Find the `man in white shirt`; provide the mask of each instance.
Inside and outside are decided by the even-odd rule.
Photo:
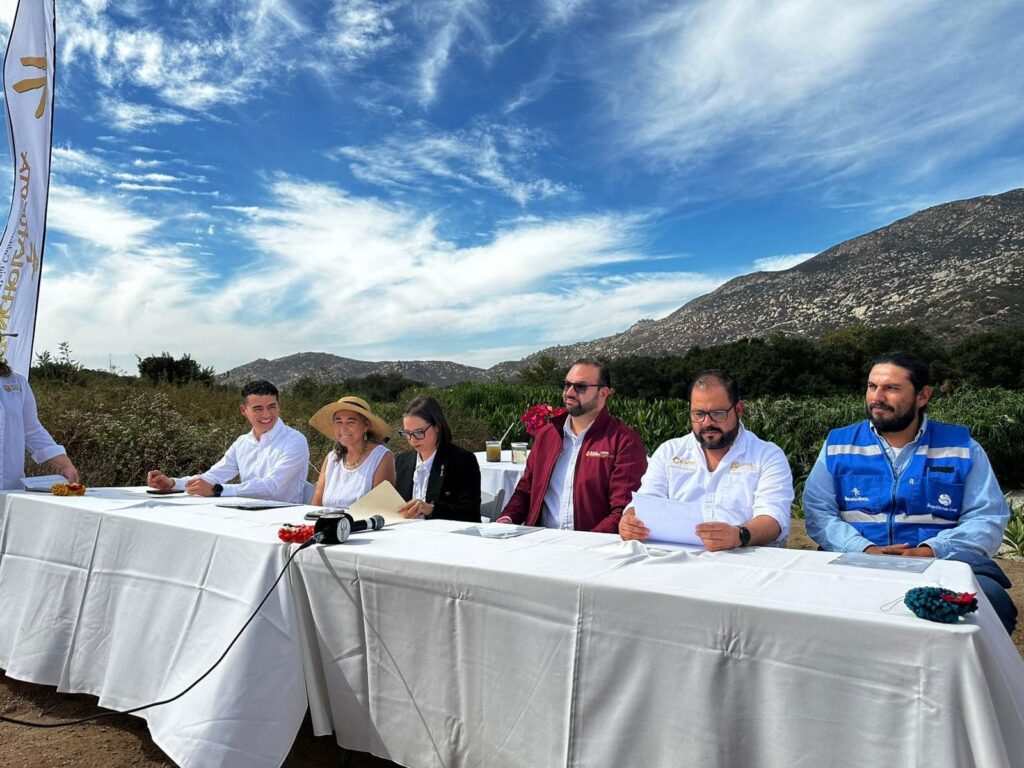
[[[238,437],[221,460],[204,473],[190,477],[173,479],[156,469],[148,472],[147,485],[160,490],[184,489],[188,494],[203,496],[239,496],[295,503],[303,502],[309,455],[308,442],[303,434],[281,422],[277,388],[267,380],[249,382],[242,390],[241,412],[252,427],[251,431]],[[229,483],[237,476],[240,482]]]
[[[697,525],[696,532],[708,551],[723,550],[752,545],[783,544],[789,532],[792,501],[794,497],[791,471],[784,452],[775,444],[762,440],[744,428],[741,422],[743,405],[735,379],[721,371],[704,371],[697,375],[690,388],[690,418],[693,431],[684,437],[669,440],[662,444],[651,458],[637,494],[644,494],[701,505],[705,522]],[[650,533],[631,506],[625,512],[618,526],[622,539],[646,539]]]

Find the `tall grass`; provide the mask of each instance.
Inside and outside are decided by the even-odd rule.
[[[196,472],[215,462],[232,441],[248,427],[238,409],[239,391],[223,387],[154,385],[137,380],[102,380],[77,385],[41,380],[33,382],[42,421],[65,446],[89,485],[121,485],[142,483],[147,470],[157,467],[174,476]],[[561,393],[557,388],[496,383],[464,383],[445,389],[425,388],[405,391],[398,402],[372,404],[375,411],[397,429],[401,424],[402,407],[414,394],[429,393],[440,401],[452,426],[455,441],[472,450],[482,450],[484,440],[500,436],[513,423],[510,440],[526,440],[525,430],[519,418],[529,405],[541,402],[561,404]],[[809,472],[830,429],[864,418],[863,400],[859,395],[804,398],[782,397],[747,400],[743,423],[756,434],[779,445],[787,453],[798,487]],[[934,419],[967,424],[987,452],[1004,489],[1024,486],[1024,393],[997,389],[962,390],[934,400],[929,411]],[[649,453],[666,440],[689,432],[688,405],[684,400],[648,400],[612,396],[608,408],[640,433]],[[287,423],[305,433],[310,442],[312,462],[317,469],[332,443],[307,425],[309,417],[328,400],[346,394],[338,391],[320,400],[282,394],[282,414]],[[399,453],[409,447],[395,435],[390,446]]]

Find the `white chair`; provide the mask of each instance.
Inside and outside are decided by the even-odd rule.
[[[503,506],[505,491],[502,487],[497,493],[493,495],[483,491],[481,493],[481,505],[480,509],[481,515],[481,522],[492,522],[500,516]]]

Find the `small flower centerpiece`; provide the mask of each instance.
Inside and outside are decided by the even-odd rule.
[[[563,407],[554,408],[547,403],[541,403],[530,406],[521,417],[521,421],[524,423],[527,434],[531,437],[535,437],[543,426],[548,423],[555,417],[559,416],[565,413],[566,409]]]

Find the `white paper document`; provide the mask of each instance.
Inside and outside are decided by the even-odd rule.
[[[907,557],[902,557],[886,555],[874,555],[856,552],[845,553],[830,561],[831,564],[836,564],[874,569],[922,573],[935,561],[931,558]]]
[[[368,518],[376,514],[382,516],[387,524],[406,522],[408,521],[397,512],[406,502],[390,482],[384,481],[378,485],[354,503],[347,512],[356,520]]]
[[[704,521],[702,505],[698,503],[684,502],[643,494],[635,494],[632,503],[637,517],[650,531],[649,542],[662,542],[703,547],[703,543],[695,531],[696,526]]]
[[[43,492],[50,492],[51,486],[55,484],[68,482],[66,478],[58,474],[51,475],[30,477],[22,477],[21,482],[24,489],[28,491]]]

